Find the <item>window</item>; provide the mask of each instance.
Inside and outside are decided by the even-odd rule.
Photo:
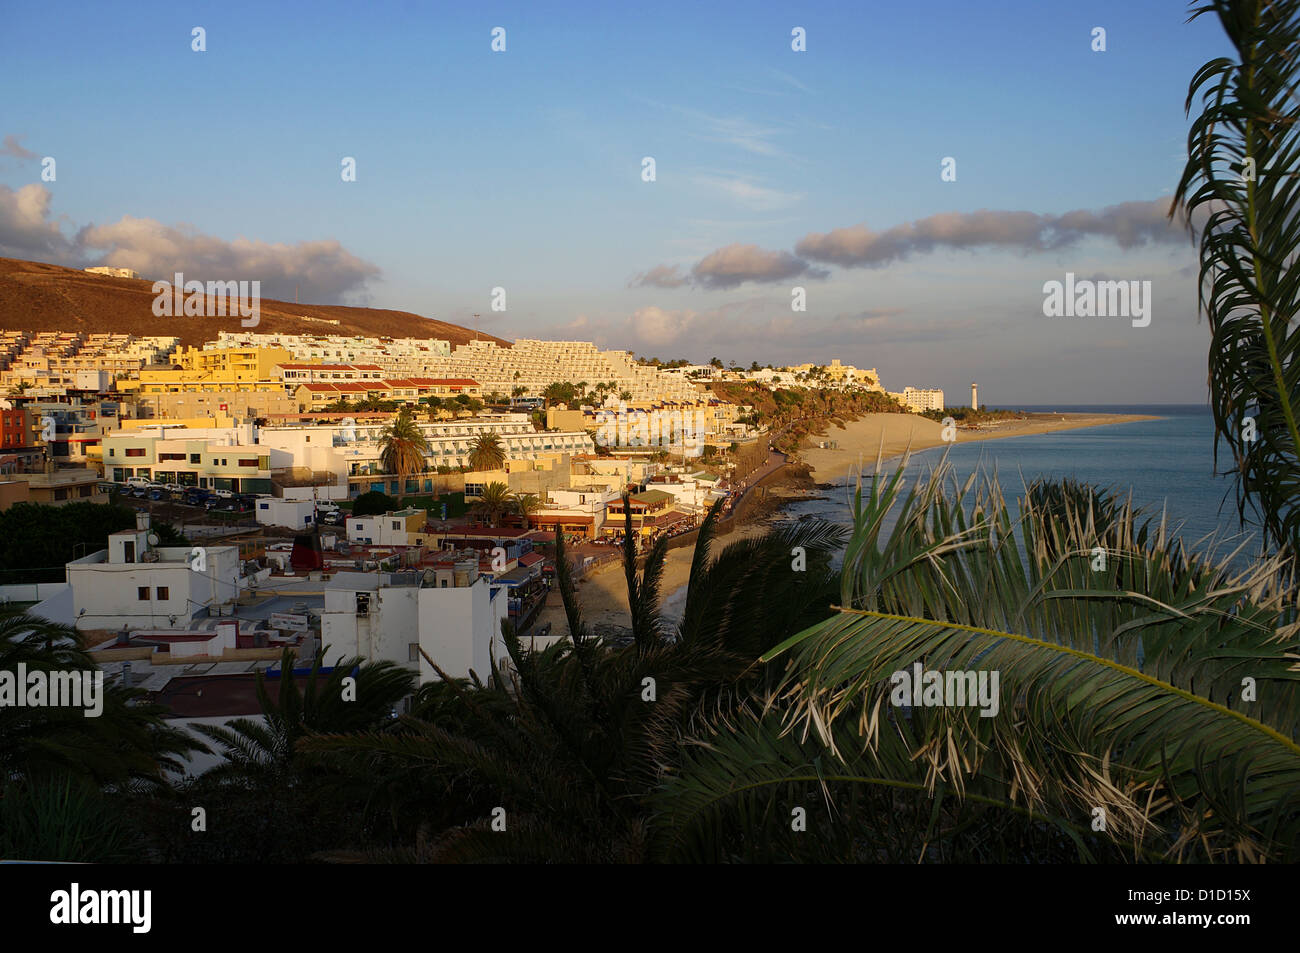
[[[141,447],[132,448],[129,447],[125,449],[124,455],[128,457],[143,457],[145,454],[145,448]]]
[[[67,489],[59,488],[54,490],[54,500],[66,500],[68,497]]]
[[[401,528],[401,520],[393,520],[392,523],[392,529],[396,531]]]
[[[139,601],[149,601],[149,587],[145,586],[137,588],[137,597]]]
[[[88,497],[92,495],[94,491],[93,487],[87,486],[83,486],[79,488],[79,497]]]
[[[190,456],[190,464],[201,464],[201,454],[196,453],[192,453]]]
[[[109,452],[110,457],[115,455],[115,448],[111,448],[110,447]]]
[[[169,599],[169,587],[156,587],[156,599],[162,601]]]
[[[257,467],[258,463],[258,458],[243,458],[237,460],[237,465],[240,467]]]

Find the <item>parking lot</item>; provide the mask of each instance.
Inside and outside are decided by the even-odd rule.
[[[202,527],[212,527],[217,530],[228,528],[254,528],[259,526],[255,517],[255,506],[259,495],[230,493],[222,496],[195,487],[173,488],[152,484],[146,487],[135,487],[124,484],[106,482],[100,485],[108,492],[116,491],[122,504],[150,513],[152,518],[172,524],[182,531],[193,535],[196,528],[202,536]],[[322,502],[318,508],[322,527],[341,526],[346,515],[333,504]]]
[[[177,525],[200,522],[236,525],[255,525],[254,511],[256,496],[249,494],[236,494],[226,491],[221,495],[216,492],[190,487],[180,488],[152,484],[147,486],[133,486],[125,484],[103,483],[104,489],[116,492],[121,503],[149,513],[156,518]]]

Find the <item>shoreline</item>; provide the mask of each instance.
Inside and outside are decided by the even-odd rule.
[[[872,465],[878,453],[885,459],[944,445],[942,424],[914,414],[869,414],[846,423],[843,430],[831,424],[824,435],[811,435],[808,439],[837,441],[838,449],[807,448],[800,451],[800,461],[776,469],[775,475],[801,463],[809,466],[816,483],[830,483],[851,474],[861,464]],[[1160,416],[1088,413],[1030,414],[1027,419],[1002,421],[983,425],[979,430],[957,430],[957,443],[1160,419]],[[579,581],[577,591],[588,625],[630,628],[625,579],[618,561],[601,567]],[[676,622],[683,610],[694,546],[685,546],[668,552],[660,588],[665,617]],[[714,539],[715,551],[737,540],[760,534],[767,529],[767,517],[761,515],[742,524],[727,536]],[[562,605],[545,607],[536,619],[538,624],[549,621],[555,631],[568,629]]]
[[[846,422],[844,431],[832,425],[825,434],[811,439],[835,440],[840,444],[837,449],[810,448],[801,452],[802,461],[812,469],[814,478],[818,483],[830,483],[849,475],[861,466],[873,465],[877,455],[886,460],[913,452],[944,446],[941,424],[918,415],[869,414],[855,420]],[[957,429],[955,444],[1161,419],[1158,415],[1087,413],[1068,413],[1056,414],[1034,413],[1025,418],[983,424],[977,429]]]

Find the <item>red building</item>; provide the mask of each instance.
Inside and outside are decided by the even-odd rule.
[[[34,442],[31,426],[31,413],[24,408],[0,410],[0,449],[7,450],[29,447],[33,446]]]

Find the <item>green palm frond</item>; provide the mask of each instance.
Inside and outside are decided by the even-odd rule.
[[[1300,303],[1300,262],[1296,255],[1300,209],[1300,98],[1295,94],[1300,77],[1300,4],[1294,0],[1213,0],[1194,9],[1193,17],[1216,14],[1236,54],[1208,62],[1192,79],[1186,104],[1189,114],[1198,94],[1203,105],[1188,134],[1188,159],[1171,213],[1183,207],[1192,221],[1202,220],[1199,306],[1208,318],[1212,336],[1209,354],[1211,403],[1219,439],[1228,449],[1237,478],[1238,506],[1244,517],[1249,502],[1272,541],[1300,552],[1300,333],[1295,321]]]
[[[854,500],[855,531],[845,558],[840,614],[793,637],[764,657],[790,656],[783,690],[775,705],[785,713],[785,729],[814,737],[835,757],[848,757],[834,739],[838,723],[853,725],[856,749],[874,750],[883,738],[904,737],[913,763],[926,766],[926,781],[960,793],[975,781],[990,795],[1037,812],[1074,816],[1091,806],[1106,809],[1111,835],[1164,856],[1255,859],[1289,856],[1300,841],[1300,649],[1294,616],[1296,590],[1289,562],[1272,556],[1242,570],[1187,554],[1162,521],[1144,521],[1131,504],[1078,485],[1033,484],[1026,489],[1020,518],[1013,518],[995,478],[971,477],[958,484],[946,461],[904,495],[903,466],[887,479],[878,468],[865,501],[860,486]],[[982,718],[969,707],[896,709],[890,678],[919,664],[925,671],[998,673],[1001,699],[997,714]],[[886,535],[886,517],[897,507],[897,519]]]
[[[841,757],[830,756],[820,739],[787,730],[780,710],[744,704],[734,711],[720,710],[700,724],[685,744],[678,769],[650,799],[654,809],[652,855],[667,862],[990,863],[1121,861],[1135,859],[1106,834],[1092,831],[1088,811],[1063,815],[1031,810],[1023,801],[1007,799],[1005,786],[988,770],[970,778],[959,795],[943,782],[928,778],[925,762],[916,758],[906,729],[884,732],[870,750],[862,746],[854,723],[840,719],[827,728]],[[1158,859],[1154,852],[1138,849],[1137,858]]]

